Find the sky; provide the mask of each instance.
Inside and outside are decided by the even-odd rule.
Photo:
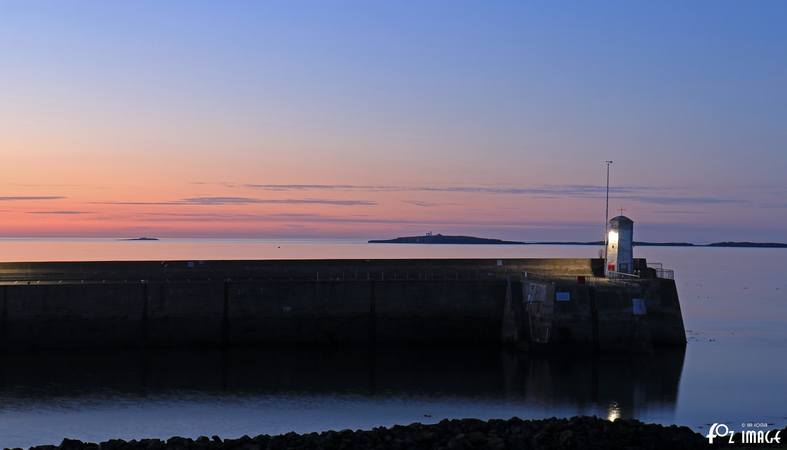
[[[3,1],[0,11],[0,236],[136,237],[383,238],[432,232],[527,240],[590,240],[603,239],[605,160],[612,160],[610,216],[622,213],[635,220],[635,239],[652,241],[787,240],[787,3],[782,1],[543,1],[166,1]]]

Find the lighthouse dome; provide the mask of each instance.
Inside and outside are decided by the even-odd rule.
[[[635,222],[629,218],[625,216],[621,215],[611,218],[609,222],[628,223],[632,224]]]

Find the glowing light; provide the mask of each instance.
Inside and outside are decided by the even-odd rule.
[[[608,242],[612,245],[617,245],[618,243],[618,232],[616,231],[609,231],[608,236]]]
[[[620,409],[617,404],[618,403],[611,403],[608,408],[608,412],[607,419],[608,420],[613,422],[620,417]]]

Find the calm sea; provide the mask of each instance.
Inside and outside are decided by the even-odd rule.
[[[536,418],[585,414],[689,426],[703,432],[710,423],[723,422],[737,429],[742,422],[766,422],[782,427],[787,421],[787,249],[676,248],[636,248],[635,254],[675,270],[689,343],[685,352],[663,352],[636,358],[619,356],[583,357],[577,356],[537,357],[482,348],[452,349],[389,349],[379,352],[279,349],[197,352],[191,351],[46,353],[31,355],[4,355],[0,372],[0,448],[58,443],[65,437],[94,441],[123,438],[217,435],[234,438],[245,434],[298,432],[438,421],[444,418]],[[373,245],[350,241],[330,241],[173,239],[147,242],[86,239],[0,239],[0,261],[188,259],[226,259],[472,257],[593,257],[599,248],[579,246],[449,246]]]

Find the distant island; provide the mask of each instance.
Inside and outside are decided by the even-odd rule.
[[[120,239],[118,240],[125,241],[157,241],[160,239],[153,237],[139,237],[135,238],[126,238]]]
[[[406,244],[480,244],[503,245],[526,245],[526,242],[512,241],[508,241],[497,239],[483,238],[467,236],[446,236],[439,234],[433,234],[429,233],[423,236],[398,237],[394,239],[384,240],[369,240],[368,243],[383,243]]]
[[[757,248],[787,248],[787,244],[783,243],[767,243],[745,242],[718,242],[716,243],[707,244],[706,246],[713,247],[734,247]]]
[[[604,246],[604,241],[534,241],[530,242],[518,241],[509,241],[498,239],[467,236],[453,236],[428,233],[422,236],[411,236],[382,240],[369,240],[368,243],[379,244],[438,244],[471,245],[475,244],[496,245],[575,245]],[[728,241],[705,244],[696,244],[688,242],[651,242],[635,241],[634,246],[688,247],[727,247],[750,248],[787,248],[787,243],[732,242]]]

